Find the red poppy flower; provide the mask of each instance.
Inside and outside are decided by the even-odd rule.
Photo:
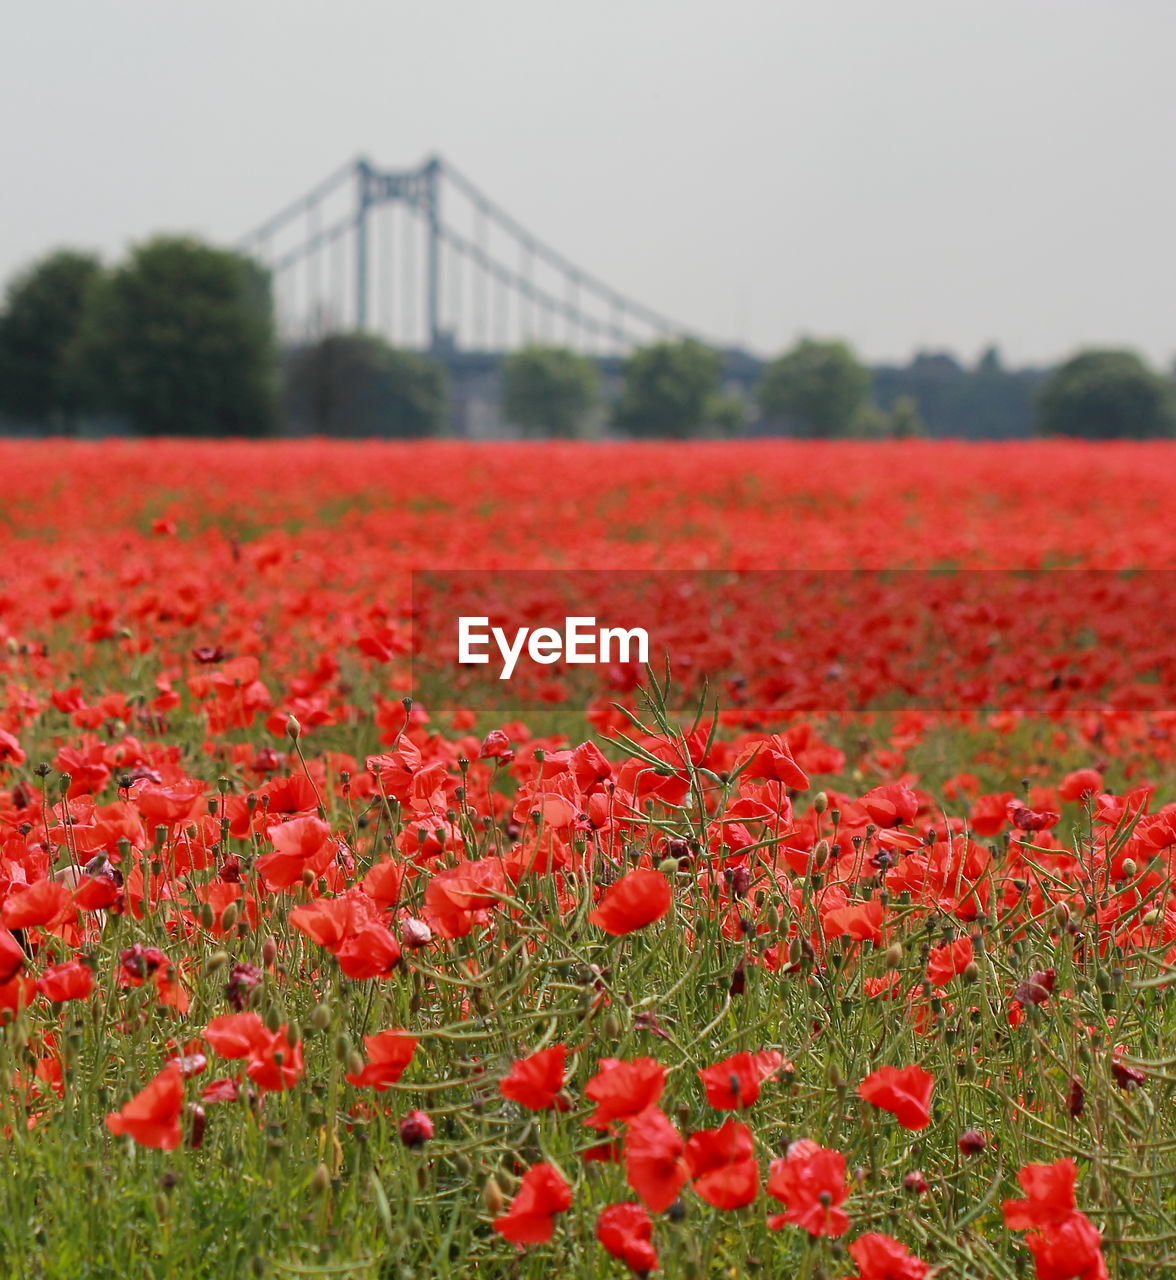
[[[633,1202],[624,1202],[608,1206],[601,1213],[596,1224],[596,1237],[610,1255],[625,1263],[634,1274],[643,1275],[658,1269],[658,1256],[652,1244],[653,1223],[647,1210],[640,1204]]]
[[[878,827],[889,828],[912,823],[917,815],[919,803],[914,791],[905,783],[894,783],[874,788],[861,797],[860,802],[867,812],[871,821]]]
[[[784,1063],[783,1055],[775,1050],[764,1050],[756,1053],[740,1052],[712,1066],[697,1071],[705,1087],[708,1105],[724,1111],[750,1107],[759,1097],[761,1084],[777,1072]]]
[[[844,935],[855,941],[868,941],[877,945],[881,943],[884,911],[882,902],[876,898],[864,903],[851,903],[822,912],[821,925],[824,936],[829,939]]]
[[[1097,795],[1103,791],[1103,775],[1095,769],[1087,768],[1068,773],[1058,786],[1058,795],[1063,801],[1078,802]]]
[[[848,1250],[857,1266],[860,1280],[923,1280],[928,1272],[928,1265],[895,1239],[887,1235],[879,1233],[870,1233],[860,1237],[848,1246]]]
[[[743,1207],[752,1202],[758,1193],[759,1173],[751,1131],[747,1126],[730,1118],[718,1129],[697,1131],[686,1142],[685,1155],[694,1189],[701,1198],[716,1208],[727,1210]]]
[[[930,1124],[930,1101],[935,1078],[918,1065],[912,1065],[904,1068],[883,1067],[867,1076],[858,1087],[859,1096],[876,1107],[892,1113],[903,1127],[913,1130],[921,1130]]]
[[[84,999],[90,995],[94,985],[93,971],[81,962],[74,960],[51,966],[37,979],[37,989],[51,1001],[58,1003],[67,1001]]]
[[[684,1158],[685,1147],[680,1134],[660,1109],[651,1107],[629,1121],[624,1144],[624,1158],[628,1183],[649,1209],[659,1212],[670,1206],[689,1177],[689,1168]]]
[[[27,958],[23,948],[14,936],[8,929],[0,928],[0,984],[7,982],[17,974],[23,966]]]
[[[110,1132],[116,1135],[128,1134],[139,1145],[171,1150],[178,1146],[182,1140],[181,1118],[184,1101],[183,1078],[180,1068],[173,1063],[164,1068],[133,1098],[118,1111],[107,1114],[106,1125]]]
[[[596,907],[588,916],[589,921],[613,936],[628,934],[660,919],[670,910],[672,899],[670,885],[661,872],[651,869],[637,869],[622,876],[605,891]]]
[[[849,1194],[845,1156],[836,1150],[824,1148],[808,1140],[801,1140],[791,1144],[785,1157],[771,1162],[766,1191],[786,1206],[786,1212],[769,1218],[769,1227],[775,1231],[787,1223],[801,1227],[814,1237],[836,1237],[845,1233],[850,1225],[848,1215],[839,1207]]]
[[[267,828],[267,833],[275,850],[256,861],[256,870],[270,890],[284,889],[298,883],[307,869],[317,876],[324,871],[334,855],[336,849],[330,840],[330,828],[327,823],[315,816],[303,816]]]
[[[3,903],[2,916],[4,925],[9,929],[28,928],[38,926],[50,927],[59,923],[71,913],[73,906],[70,889],[62,882],[45,879],[10,894]]]
[[[1074,1212],[1060,1222],[1027,1235],[1024,1240],[1033,1255],[1037,1280],[1107,1280],[1108,1272],[1101,1248],[1101,1235],[1094,1225],[1082,1212]]]
[[[303,1055],[301,1041],[291,1045],[287,1035],[287,1028],[285,1023],[274,1032],[266,1032],[265,1039],[250,1052],[246,1075],[263,1091],[280,1092],[292,1087],[303,1074]]]
[[[1030,1164],[1023,1167],[1017,1175],[1018,1182],[1026,1194],[1027,1200],[1006,1199],[1002,1206],[1006,1225],[1011,1231],[1051,1225],[1061,1221],[1076,1210],[1075,1190],[1077,1175],[1077,1166],[1071,1158],[1065,1158],[1048,1165]]]
[[[1076,1209],[1077,1166],[1071,1158],[1065,1158],[1048,1165],[1030,1164],[1019,1170],[1018,1181],[1028,1198],[1004,1200],[1002,1207],[1006,1226],[1011,1230],[1033,1229],[1024,1241],[1033,1254],[1038,1280],[1105,1280],[1107,1273],[1101,1250],[1101,1235],[1087,1217]]]
[[[400,1029],[392,1028],[371,1036],[364,1036],[364,1045],[368,1062],[359,1072],[346,1074],[346,1078],[351,1084],[362,1087],[371,1087],[377,1092],[384,1091],[399,1080],[412,1059],[419,1040]]]
[[[543,1243],[551,1239],[554,1227],[554,1215],[567,1210],[572,1202],[572,1191],[558,1170],[550,1164],[538,1163],[526,1171],[519,1190],[512,1200],[507,1213],[494,1220],[493,1225],[495,1231],[517,1244]]]
[[[934,947],[929,954],[926,973],[927,979],[933,986],[942,987],[962,973],[974,959],[974,949],[970,937],[962,937],[953,942]]]
[[[745,758],[748,762],[740,776],[750,780],[761,779],[781,782],[792,789],[802,791],[810,787],[809,778],[796,762],[787,741],[781,735],[775,735],[761,743],[755,745]]]
[[[647,1057],[640,1057],[632,1060],[600,1059],[597,1073],[586,1083],[584,1094],[598,1105],[585,1124],[604,1131],[613,1122],[626,1121],[655,1104],[661,1096],[665,1083],[665,1068],[654,1059]]]
[[[512,1063],[511,1072],[499,1082],[499,1090],[503,1097],[516,1101],[528,1109],[537,1111],[548,1109],[567,1110],[571,1104],[559,1095],[564,1083],[566,1048],[560,1043]]]
[[[358,981],[388,977],[397,967],[401,958],[401,949],[396,939],[386,926],[373,921],[358,925],[334,953],[342,972],[348,977]]]
[[[222,1057],[230,1059],[246,1058],[258,1046],[263,1043],[267,1030],[260,1016],[252,1011],[218,1016],[207,1025],[203,1034],[206,1041],[214,1051]]]

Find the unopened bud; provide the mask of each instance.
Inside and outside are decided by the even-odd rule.
[[[828,808],[828,798],[827,793],[823,791],[818,791],[813,798],[812,805],[815,812],[822,815]]]
[[[322,1195],[327,1191],[330,1185],[330,1174],[325,1164],[319,1163],[314,1172],[310,1186],[313,1193],[317,1195]]]
[[[901,943],[895,942],[888,947],[885,954],[885,962],[887,970],[896,970],[900,968],[903,960],[903,949]]]
[[[276,939],[271,935],[265,938],[262,948],[262,956],[263,964],[268,967],[273,964],[276,959],[278,951],[278,945]]]
[[[487,1210],[494,1215],[500,1214],[505,1204],[505,1198],[495,1177],[492,1173],[485,1181],[482,1191],[482,1199]]]
[[[325,1003],[315,1007],[310,1016],[310,1024],[318,1030],[324,1030],[329,1027],[331,1020],[331,1008]]]
[[[300,723],[294,715],[289,714],[286,725],[286,734],[292,741],[296,741],[300,738],[302,730]]]

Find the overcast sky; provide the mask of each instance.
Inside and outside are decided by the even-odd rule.
[[[0,277],[56,245],[94,246],[111,257],[153,230],[188,230],[231,242],[356,153],[396,168],[438,151],[538,235],[625,293],[704,332],[773,353],[803,334],[846,336],[869,358],[906,358],[918,348],[950,349],[971,360],[992,341],[1014,362],[1050,360],[1086,343],[1133,345],[1166,364],[1176,350],[1176,2],[1168,0],[349,0],[8,0],[0,5]]]

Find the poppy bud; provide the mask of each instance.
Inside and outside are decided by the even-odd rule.
[[[325,1164],[319,1163],[314,1172],[310,1186],[311,1191],[317,1195],[323,1195],[330,1187],[330,1174]]]
[[[891,970],[896,970],[901,967],[903,956],[903,949],[901,943],[895,942],[888,947],[885,956],[886,969]]]
[[[979,979],[980,973],[979,967],[974,960],[969,962],[964,968],[961,975],[965,982],[974,983]]]
[[[296,742],[301,735],[302,729],[300,723],[295,716],[291,714],[288,717],[286,725],[286,734],[291,740]]]
[[[1127,879],[1133,878],[1137,872],[1137,865],[1132,858],[1125,858],[1121,867],[1122,878]]]
[[[966,1155],[980,1154],[987,1147],[987,1135],[977,1129],[968,1129],[960,1137],[957,1144],[960,1151]]]
[[[825,791],[820,791],[815,794],[812,807],[816,813],[822,814],[828,809],[828,797]]]
[[[406,1147],[416,1148],[421,1146],[434,1136],[434,1126],[430,1118],[424,1111],[414,1110],[408,1113],[399,1120],[398,1128],[401,1141]]]
[[[1071,913],[1068,904],[1060,902],[1054,905],[1053,913],[1054,918],[1059,927],[1064,927],[1069,921]]]
[[[276,959],[278,951],[278,945],[276,939],[271,935],[265,938],[262,949],[262,956],[263,964],[268,967],[273,964]]]
[[[218,950],[210,955],[205,962],[203,971],[207,974],[211,974],[216,972],[229,962],[229,956],[227,952],[223,950]]]
[[[820,839],[814,848],[812,856],[812,865],[819,870],[824,866],[828,859],[830,851],[830,846],[828,840]]]
[[[912,1194],[919,1195],[926,1193],[929,1188],[925,1177],[921,1170],[913,1170],[904,1175],[903,1182],[904,1189]]]
[[[493,1215],[500,1215],[505,1203],[505,1198],[495,1177],[492,1173],[486,1180],[483,1187],[482,1194],[483,1203],[488,1211]]]
[[[235,925],[239,915],[239,911],[236,902],[231,902],[224,910],[221,921],[223,930],[228,931],[232,929]]]
[[[1067,1109],[1070,1116],[1076,1119],[1082,1115],[1085,1107],[1085,1089],[1080,1079],[1075,1076],[1070,1079],[1067,1095]]]
[[[365,1064],[363,1057],[358,1051],[353,1049],[349,1054],[347,1059],[348,1073],[352,1075],[360,1075],[363,1071]]]
[[[188,1144],[192,1149],[199,1149],[203,1142],[206,1120],[206,1112],[199,1103],[191,1102],[185,1107],[190,1120],[190,1126]]]
[[[318,1030],[325,1030],[330,1025],[331,1019],[331,1008],[326,1004],[319,1004],[313,1011],[310,1018],[310,1024]]]

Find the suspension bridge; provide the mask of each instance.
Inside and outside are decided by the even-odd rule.
[[[455,427],[463,434],[495,433],[500,364],[507,353],[529,343],[558,344],[596,358],[607,381],[619,379],[622,357],[634,348],[659,339],[702,335],[631,298],[575,264],[521,224],[447,161],[434,155],[414,169],[384,170],[362,157],[344,165],[243,237],[238,246],[269,270],[280,336],[286,346],[297,346],[340,331],[364,331],[381,336],[395,346],[421,351],[447,365],[454,393]],[[760,362],[748,353],[710,341],[723,354],[728,384],[749,386],[759,374]]]

